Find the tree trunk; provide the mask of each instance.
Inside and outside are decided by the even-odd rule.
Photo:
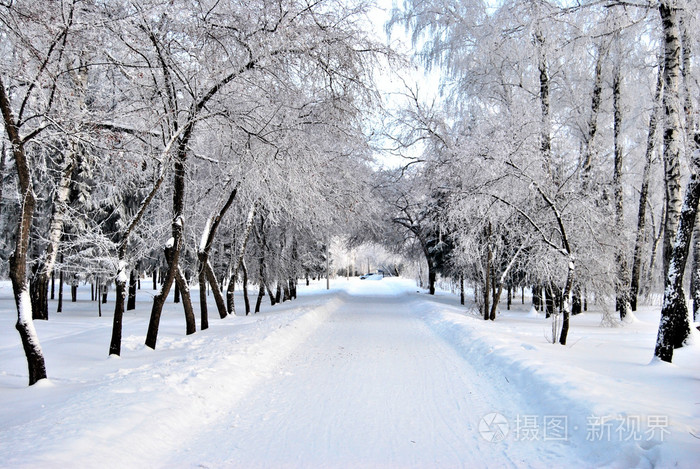
[[[588,124],[588,131],[584,136],[584,148],[583,163],[584,175],[591,171],[593,156],[593,149],[592,149],[597,131],[597,121],[601,102],[602,86],[602,70],[603,60],[607,53],[607,48],[602,44],[598,46],[595,70],[594,75],[594,84],[591,101],[591,112]]]
[[[244,260],[241,265],[242,273],[242,287],[244,299],[245,310],[245,314],[247,317],[250,313],[250,304],[248,294],[248,274],[246,265]]]
[[[655,356],[666,362],[672,362],[674,349],[682,347],[685,341],[690,335],[690,320],[683,290],[683,277],[691,240],[692,231],[697,213],[698,203],[700,199],[700,181],[697,174],[692,173],[688,184],[676,236],[669,264],[669,272],[665,279],[664,297],[655,350]],[[696,166],[700,161],[695,161]],[[697,154],[693,156],[700,158]]]
[[[243,238],[234,267],[233,276],[232,274],[231,281],[227,289],[227,309],[229,314],[235,314],[234,294],[235,284],[239,269],[243,261],[247,246],[253,226],[255,217],[258,207],[258,200],[250,208],[246,222]]]
[[[571,301],[570,299],[573,285],[575,270],[575,264],[573,258],[569,252],[569,259],[566,283],[562,297],[562,326],[559,341],[561,345],[566,345],[569,329],[570,307]]]
[[[63,299],[63,290],[64,278],[64,274],[62,270],[60,270],[59,273],[59,285],[58,296],[57,313],[61,313],[62,311]]]
[[[2,213],[3,203],[3,197],[4,181],[6,161],[5,152],[5,141],[3,138],[2,147],[0,150],[0,214]]]
[[[110,343],[109,355],[120,356],[121,350],[122,326],[125,299],[127,295],[127,279],[126,272],[128,267],[125,261],[120,261],[119,267],[115,281],[115,288],[116,292],[112,331]]]
[[[698,143],[695,142],[696,138],[695,131],[696,133],[695,111],[692,96],[692,83],[693,77],[691,68],[692,66],[692,39],[688,30],[686,18],[681,16],[679,22],[681,32],[682,54],[682,68],[681,66],[684,99],[683,103],[686,127],[686,148],[687,154],[692,155],[694,151],[698,149]],[[693,257],[691,272],[690,293],[693,304],[692,308],[693,312],[693,320],[697,319],[698,311],[700,308],[700,217],[696,217],[694,228]],[[686,14],[693,10],[685,9]]]
[[[545,314],[546,318],[550,318],[553,313],[554,315],[555,309],[555,300],[554,295],[555,295],[553,286],[550,282],[544,287],[545,299]]]
[[[208,329],[208,318],[207,295],[207,284],[205,268],[205,262],[202,262],[202,257],[200,257],[199,270],[198,275],[199,290],[200,312],[200,330],[204,330]],[[203,254],[200,252],[200,256]]]
[[[176,271],[176,275],[175,282],[181,294],[186,323],[186,336],[196,332],[196,323],[192,305],[190,291],[187,279],[185,277],[182,273],[180,268],[178,267]]]
[[[165,256],[168,261],[168,268],[165,275],[161,275],[162,284],[160,292],[154,297],[145,344],[154,350],[156,346],[160,319],[167,297],[175,279],[180,252],[180,245],[182,241],[182,215],[184,212],[184,160],[178,163],[176,162],[176,171],[179,175],[175,178],[176,180],[174,195],[174,211],[175,215],[173,219],[172,228],[173,237],[171,239],[172,245],[166,247],[165,252]]]
[[[33,277],[30,281],[29,286],[32,305],[33,320],[48,320],[48,300],[49,280],[48,276],[43,275],[41,271],[45,268],[43,262],[32,269],[34,273]]]
[[[660,61],[654,102],[654,107],[651,112],[649,122],[645,155],[645,164],[642,175],[642,182],[640,193],[637,228],[633,258],[630,291],[630,304],[632,312],[637,310],[637,299],[639,292],[640,282],[642,253],[644,241],[646,225],[646,209],[648,198],[652,162],[654,153],[656,140],[655,136],[658,118],[658,114],[663,86],[663,62]]]
[[[495,291],[489,319],[495,320],[497,309],[503,289],[503,287],[505,280],[513,266],[515,261],[519,255],[522,250],[522,245],[516,252],[513,256],[497,281],[495,285]],[[510,285],[508,288],[508,309],[510,309],[511,294]]]
[[[265,283],[265,287],[267,291],[269,299],[270,299],[271,306],[274,306],[277,302],[275,295],[267,283]]]
[[[264,267],[264,257],[259,258],[259,285],[258,296],[256,302],[255,309],[255,313],[259,313],[262,301],[265,294]]]
[[[128,311],[136,309],[136,285],[137,287],[136,278],[136,269],[130,271],[129,285],[127,306],[126,308]]]
[[[75,303],[76,301],[77,303],[77,297],[78,281],[77,274],[74,274],[73,279],[71,283],[71,302]]]
[[[490,227],[491,229],[490,222],[487,233],[487,253],[486,264],[484,270],[484,284],[483,289],[484,311],[484,320],[490,320],[490,306],[489,308],[490,297],[491,269],[492,255],[489,237],[490,237]]]
[[[459,279],[460,285],[460,303],[461,305],[465,305],[465,291],[464,278],[464,274],[460,273]]]
[[[32,297],[32,307],[34,319],[41,319],[48,320],[48,289],[50,277],[54,269],[63,232],[64,223],[68,207],[67,202],[70,195],[70,184],[75,166],[76,152],[75,147],[68,157],[68,162],[62,171],[52,203],[53,209],[49,227],[48,244],[35,271],[30,286]]]
[[[261,304],[265,294],[265,289],[264,285],[262,281],[260,281],[256,303],[254,312],[257,314],[260,310]]]
[[[30,386],[47,377],[43,353],[34,327],[31,302],[27,277],[27,253],[29,245],[30,233],[36,202],[32,179],[28,161],[25,153],[24,140],[20,137],[19,132],[4,85],[0,78],[0,109],[3,117],[5,130],[12,145],[17,173],[20,198],[20,214],[17,225],[15,248],[9,259],[9,275],[11,279],[18,317],[16,324],[16,328],[20,336],[27,361],[29,382]]]
[[[623,152],[621,139],[622,117],[621,92],[622,78],[620,66],[618,62],[614,67],[613,78],[613,127],[614,161],[613,181],[614,191],[615,227],[619,241],[615,256],[616,270],[616,280],[615,284],[616,294],[616,309],[619,313],[620,319],[624,320],[629,311],[629,282],[627,261],[625,251],[625,245],[622,241],[624,233],[624,209],[622,173],[623,169]]]
[[[216,234],[220,222],[231,206],[237,194],[239,184],[236,184],[234,188],[230,193],[228,198],[215,216],[209,220],[202,235],[202,240],[198,254],[199,264],[200,307],[202,327],[204,329],[208,327],[208,314],[206,300],[206,286],[208,281],[212,288],[219,314],[222,319],[226,317],[227,313],[225,304],[216,278],[209,262],[209,256]]]
[[[542,292],[542,287],[539,285],[533,285],[532,288],[532,302],[533,306],[536,311],[540,311],[541,309],[542,300],[541,296]]]
[[[665,176],[664,178],[666,199],[666,217],[664,231],[663,245],[664,279],[668,276],[671,257],[682,206],[681,193],[681,129],[679,91],[680,59],[680,35],[675,0],[660,0],[659,9],[663,31],[664,57],[664,88],[663,93],[664,123],[664,131],[663,135],[664,147],[663,155]]]
[[[571,315],[582,314],[582,291],[580,282],[575,280],[572,289]]]
[[[175,283],[174,292],[174,303],[176,304],[180,303],[180,290],[178,282]]]

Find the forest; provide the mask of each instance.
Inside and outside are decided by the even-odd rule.
[[[0,0],[0,105],[3,137],[0,164],[0,275],[11,279],[17,311],[17,327],[27,359],[30,386],[48,376],[34,320],[50,321],[49,301],[66,286],[90,283],[96,300],[110,292],[115,297],[109,355],[121,355],[122,317],[132,305],[138,282],[150,280],[157,285],[144,344],[155,349],[164,302],[173,288],[183,308],[186,335],[208,328],[211,313],[221,318],[258,311],[263,300],[275,304],[295,297],[297,282],[330,275],[330,243],[337,238],[350,247],[374,242],[422,264],[429,294],[441,278],[475,291],[483,319],[495,321],[502,296],[531,289],[534,306],[553,318],[559,344],[566,345],[570,316],[586,310],[589,303],[610,304],[617,322],[627,321],[651,292],[664,290],[655,356],[669,363],[688,337],[700,303],[700,220],[696,215],[700,193],[700,134],[698,127],[700,20],[692,0],[402,0],[386,12],[385,36],[378,37],[370,27],[378,5],[362,0]],[[439,95],[434,97],[410,77],[413,69],[438,71]],[[410,38],[410,54],[392,46],[400,33]],[[390,155],[398,164],[386,166],[376,163],[378,154]],[[245,305],[234,305],[234,289],[245,291]],[[381,84],[385,75],[394,75],[392,91]],[[216,312],[207,311],[207,294],[216,299]]]

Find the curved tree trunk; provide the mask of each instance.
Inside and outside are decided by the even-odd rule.
[[[27,253],[31,228],[36,202],[28,161],[25,153],[24,142],[20,135],[3,82],[0,78],[0,109],[3,117],[5,129],[13,146],[13,154],[18,177],[20,200],[20,214],[17,226],[16,243],[15,248],[9,259],[10,273],[18,318],[16,324],[16,328],[19,333],[28,364],[29,385],[33,385],[38,381],[47,377],[43,353],[33,323],[32,308],[27,277]]]

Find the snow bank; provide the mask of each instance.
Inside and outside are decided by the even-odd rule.
[[[692,347],[676,351],[676,366],[663,363],[648,365],[648,360],[653,352],[653,324],[643,323],[638,330],[601,328],[598,324],[591,328],[591,317],[574,317],[569,347],[547,343],[545,336],[549,326],[547,321],[525,312],[499,317],[495,323],[468,316],[455,307],[426,302],[425,322],[464,356],[495,380],[504,380],[513,385],[513,391],[527,396],[531,405],[540,409],[539,415],[529,417],[541,427],[547,416],[565,416],[569,441],[579,457],[597,467],[628,468],[675,467],[696,468],[700,450],[697,438],[700,434],[700,408],[697,404],[697,383],[700,376],[700,349]],[[524,416],[511,416],[512,421]]]
[[[158,348],[152,351],[143,345],[147,315],[142,312],[125,314],[123,357],[107,357],[111,318],[86,317],[85,312],[96,304],[88,301],[63,305],[74,314],[57,315],[48,322],[37,324],[46,352],[49,380],[42,386],[26,387],[26,370],[23,376],[21,350],[0,341],[0,400],[4,403],[0,412],[0,467],[88,467],[98,464],[102,467],[139,467],[167,459],[172,448],[185,446],[194,432],[215,424],[233,404],[245,398],[259,382],[277,371],[279,363],[297,348],[339,304],[341,300],[324,298],[284,304],[273,313],[211,321],[209,329],[190,336],[184,336],[182,314],[179,305],[170,304],[164,313]],[[6,327],[7,310],[2,300],[0,339],[11,339]]]

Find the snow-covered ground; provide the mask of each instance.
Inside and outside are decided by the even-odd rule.
[[[78,303],[64,302],[64,314],[52,313],[49,322],[36,322],[50,379],[28,389],[25,361],[14,325],[15,315],[9,282],[0,285],[0,467],[516,467],[697,467],[700,451],[700,345],[677,350],[673,365],[651,361],[659,308],[644,308],[633,322],[622,327],[600,327],[600,313],[587,313],[573,318],[568,347],[548,343],[549,321],[529,313],[529,305],[515,305],[492,324],[467,313],[455,296],[443,292],[433,297],[419,291],[410,279],[333,280],[328,292],[323,281],[299,290],[300,298],[247,317],[210,318],[210,330],[186,336],[181,306],[169,302],[163,315],[157,350],[143,346],[152,296],[148,281],[138,295],[137,311],[125,313],[122,357],[107,357],[111,327],[111,300],[97,318],[97,304],[89,301],[89,288],[81,288]]]

